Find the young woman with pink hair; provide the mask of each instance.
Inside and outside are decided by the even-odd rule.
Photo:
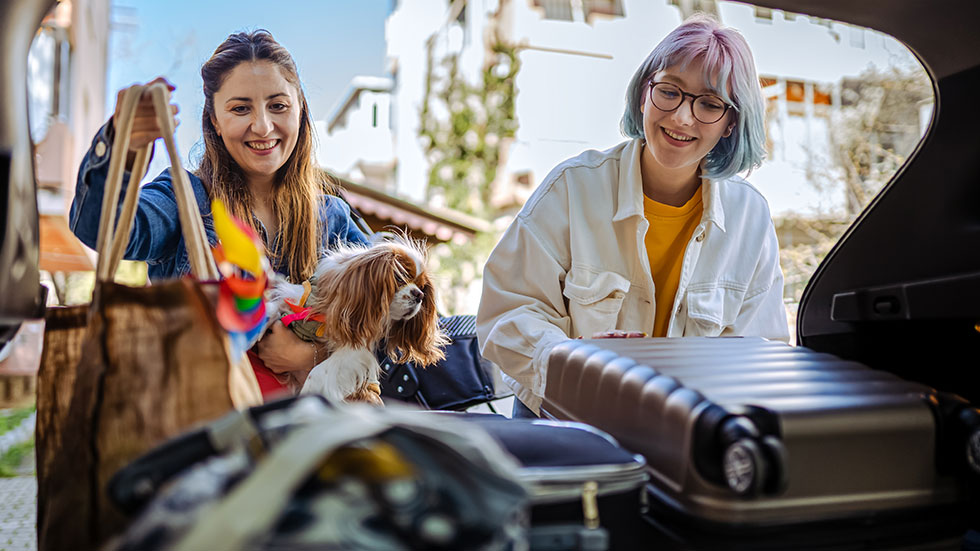
[[[537,412],[545,390],[548,355],[555,345],[569,338],[647,335],[663,337],[749,335],[787,341],[789,334],[782,298],[783,284],[775,232],[765,198],[738,174],[759,166],[765,153],[764,102],[749,46],[738,32],[704,16],[694,16],[670,33],[637,69],[628,87],[622,129],[629,140],[604,152],[589,150],[556,166],[535,191],[490,256],[484,271],[484,288],[478,316],[478,335],[483,355],[500,366],[516,395],[515,416],[529,416]]]

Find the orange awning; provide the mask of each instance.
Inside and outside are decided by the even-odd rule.
[[[40,269],[50,272],[94,271],[95,267],[84,246],[70,230],[66,219],[59,215],[39,215],[40,241]]]
[[[452,241],[466,243],[473,235],[448,225],[424,216],[372,198],[347,192],[346,197],[352,206],[363,214],[371,214],[396,226],[404,226],[423,233],[441,242]]]
[[[489,231],[489,224],[481,220],[447,209],[437,209],[425,208],[402,199],[384,193],[370,187],[334,177],[339,184],[346,200],[366,218],[374,217],[381,223],[381,227],[372,227],[377,231],[388,225],[402,227],[425,235],[431,241],[461,244],[469,242],[479,231]]]

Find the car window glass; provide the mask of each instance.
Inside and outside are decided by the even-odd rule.
[[[776,10],[719,2],[719,10],[724,20],[744,33],[755,54],[767,107],[767,161],[748,178],[768,198],[780,244],[780,259],[785,278],[784,296],[793,331],[798,303],[810,277],[838,239],[914,151],[930,125],[934,103],[932,84],[924,68],[902,43],[878,31],[826,19]]]

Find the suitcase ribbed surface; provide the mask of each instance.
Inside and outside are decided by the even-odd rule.
[[[574,340],[558,346],[550,356],[544,410],[555,417],[591,424],[613,435],[625,447],[647,457],[654,496],[686,514],[723,523],[774,524],[834,518],[860,512],[956,502],[961,497],[954,481],[936,474],[936,420],[929,403],[932,389],[837,357],[758,338],[687,338]]]

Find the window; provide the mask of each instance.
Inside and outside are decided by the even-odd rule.
[[[623,9],[622,0],[584,0],[583,7],[587,19],[591,16],[595,15],[614,16],[622,17],[625,15]]]
[[[582,21],[591,22],[594,17],[621,17],[625,16],[622,0],[534,0],[533,5],[542,11],[545,19],[563,21]]]
[[[754,9],[754,14],[755,18],[760,20],[767,21],[771,22],[773,18],[773,10],[769,8],[760,7],[756,6]]]
[[[534,5],[544,11],[544,19],[563,21],[574,21],[573,17],[572,0],[534,0]]]
[[[34,38],[28,56],[28,79],[31,84],[28,89],[30,126],[32,141],[37,144],[44,139],[51,122],[67,119],[69,106],[70,47],[67,30],[59,25],[53,16],[45,19]]]
[[[849,38],[849,42],[852,47],[859,48],[865,48],[865,36],[864,29],[857,27],[853,26],[849,26],[848,29]]]

